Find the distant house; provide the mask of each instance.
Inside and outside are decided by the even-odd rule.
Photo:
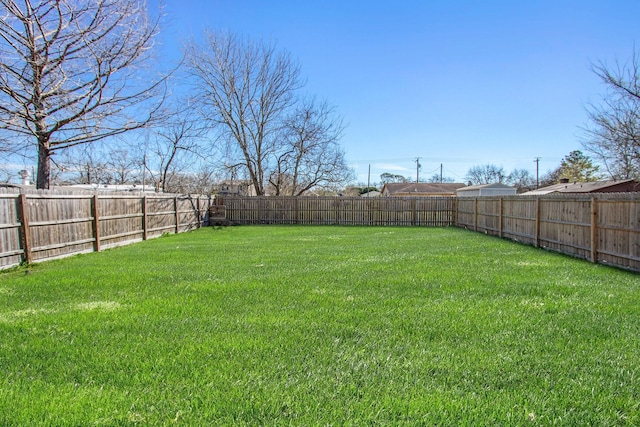
[[[522,193],[522,195],[544,195],[556,193],[603,193],[626,192],[636,192],[640,191],[640,183],[632,179],[625,180],[613,180],[589,182],[563,182],[553,185]]]
[[[256,192],[252,182],[247,180],[226,180],[228,181],[223,181],[220,185],[219,195],[236,196],[256,196]]]
[[[381,193],[381,192],[375,190],[365,193],[361,194],[360,197],[369,198],[380,197]]]
[[[495,183],[491,184],[474,185],[465,187],[457,189],[457,197],[469,197],[492,196],[506,196],[515,195],[517,191],[515,187],[508,186],[504,184],[500,183]]]
[[[419,197],[442,196],[456,196],[456,190],[465,186],[463,183],[389,183],[384,185],[381,192],[384,197]]]

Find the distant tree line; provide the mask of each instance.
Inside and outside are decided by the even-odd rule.
[[[469,169],[465,177],[466,181],[473,185],[496,183],[501,183],[515,187],[520,192],[528,191],[533,189],[558,183],[562,179],[583,182],[595,181],[602,178],[602,176],[599,171],[599,166],[594,164],[593,161],[579,150],[574,150],[563,158],[557,167],[545,173],[541,176],[536,177],[529,171],[525,169],[515,169],[507,174],[503,167],[492,164],[475,166]]]

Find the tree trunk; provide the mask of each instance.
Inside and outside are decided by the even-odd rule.
[[[36,189],[50,189],[50,174],[51,152],[49,139],[44,137],[39,137],[38,144],[38,159],[37,172]]]

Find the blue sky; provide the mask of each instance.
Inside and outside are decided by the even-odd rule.
[[[579,127],[586,124],[585,103],[598,101],[605,88],[588,67],[599,60],[609,64],[628,61],[640,36],[640,0],[531,1],[389,1],[165,0],[164,54],[170,56],[184,38],[200,38],[204,29],[228,31],[253,38],[273,41],[279,49],[288,51],[301,63],[303,76],[307,79],[306,91],[335,105],[347,124],[342,144],[359,182],[366,183],[370,165],[372,183],[380,181],[380,173],[388,172],[415,178],[415,158],[420,157],[422,179],[439,172],[442,163],[445,175],[461,183],[470,166],[488,164],[503,166],[507,173],[516,168],[525,168],[535,174],[534,158],[540,157],[540,174],[557,166],[562,158],[572,150],[580,149]]]

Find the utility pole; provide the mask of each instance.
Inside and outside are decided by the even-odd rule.
[[[419,159],[420,161],[421,157],[416,157],[415,161],[416,163],[416,183],[420,182],[419,181],[419,170],[421,166],[419,162]]]
[[[440,169],[440,183],[444,182],[443,181],[443,165],[441,162]]]
[[[371,167],[369,163],[368,168],[368,177],[367,188],[367,192],[369,191],[370,183],[370,179]]]
[[[534,162],[535,164],[536,162],[536,189],[540,188],[539,187],[539,165],[540,157],[535,157]]]

